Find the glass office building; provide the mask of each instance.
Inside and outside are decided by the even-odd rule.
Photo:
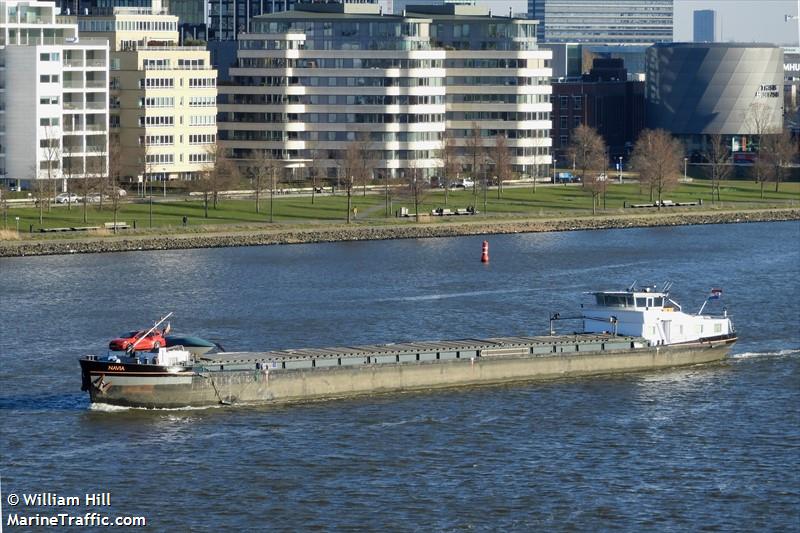
[[[528,17],[539,21],[538,32],[538,39],[542,42],[599,43],[604,44],[651,44],[661,42],[671,42],[673,37],[673,0],[528,0]]]

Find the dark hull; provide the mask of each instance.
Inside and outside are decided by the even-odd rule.
[[[342,354],[320,350],[316,359],[286,357],[282,360],[269,359],[277,353],[226,353],[186,368],[171,368],[155,365],[131,365],[82,359],[83,384],[92,401],[116,405],[151,408],[170,408],[227,404],[280,403],[372,394],[515,382],[573,376],[583,376],[647,370],[708,363],[723,360],[737,337],[729,336],[672,346],[641,346],[635,340],[590,336],[569,336],[554,341],[551,337],[531,338],[531,342],[515,344],[494,342],[493,347],[450,351],[396,350],[385,348],[380,351]]]

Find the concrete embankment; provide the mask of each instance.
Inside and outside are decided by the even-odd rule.
[[[220,231],[211,230],[205,233],[155,235],[151,234],[77,238],[13,240],[0,242],[0,257],[89,253],[247,246],[368,240],[401,239],[516,233],[691,225],[800,220],[800,208],[785,209],[691,212],[669,212],[626,215],[602,215],[597,217],[487,220],[463,222],[459,221],[418,224],[368,225],[362,222],[348,226],[316,226],[312,228],[277,229],[272,228]]]

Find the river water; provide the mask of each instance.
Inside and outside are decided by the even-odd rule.
[[[481,237],[0,259],[0,470],[6,531],[10,515],[98,512],[108,516],[145,516],[152,531],[441,530],[800,530],[800,224],[792,222],[489,236],[491,263],[480,264]],[[172,330],[200,335],[240,350],[546,333],[548,312],[576,310],[583,290],[623,288],[636,280],[651,283],[675,282],[672,296],[688,309],[697,309],[711,287],[720,287],[741,338],[725,363],[665,371],[309,403],[286,406],[148,411],[91,408],[80,386],[78,355],[102,352],[110,337],[144,325],[168,311],[175,311]],[[8,496],[45,492],[68,496],[111,492],[110,506],[10,506]]]

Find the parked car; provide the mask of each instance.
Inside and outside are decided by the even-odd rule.
[[[580,182],[580,178],[574,175],[570,172],[560,172],[556,174],[555,183],[575,183]]]
[[[100,203],[102,199],[103,200],[108,198],[107,197],[98,193],[94,193],[87,195],[86,199],[87,203]]]
[[[166,345],[166,341],[161,330],[154,330],[135,345],[135,350],[140,351],[147,351],[157,349]],[[147,332],[147,330],[139,330],[127,333],[118,338],[112,340],[109,344],[109,349],[115,351],[125,351]]]
[[[464,179],[457,180],[453,183],[452,187],[455,188],[470,188],[474,186],[475,182],[471,179],[467,178],[462,178]]]
[[[79,202],[80,198],[77,194],[73,193],[65,193],[67,192],[58,194],[55,198],[56,203],[74,203]]]

